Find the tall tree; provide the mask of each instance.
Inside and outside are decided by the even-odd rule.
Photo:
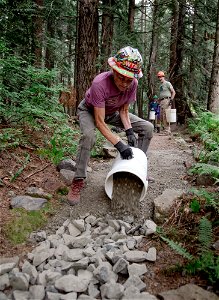
[[[76,68],[76,90],[77,106],[84,97],[86,91],[90,85],[97,71],[98,44],[98,8],[99,0],[79,0],[79,16],[78,27],[77,46],[76,61],[77,59]]]
[[[46,40],[46,44],[45,63],[45,67],[49,69],[50,71],[53,67],[54,69],[55,61],[55,56],[53,42],[55,38],[55,29],[56,19],[55,17],[50,11],[47,17],[47,21]]]
[[[145,61],[146,49],[146,37],[147,39],[146,31],[147,21],[146,17],[147,9],[147,0],[142,0],[141,9],[141,18],[140,16],[141,24],[140,22],[141,33],[142,47],[143,45],[142,49],[142,53],[143,61]]]
[[[128,20],[129,28],[130,32],[133,32],[134,30],[134,25],[135,9],[135,0],[129,0],[129,7]]]
[[[44,2],[43,0],[34,0],[34,3],[36,8],[35,13],[33,16],[33,23],[34,33],[33,31],[34,39],[33,45],[34,61],[34,65],[38,67],[41,67],[42,65],[42,55],[43,35],[43,18],[42,13]]]
[[[149,61],[147,74],[148,76],[148,98],[151,99],[154,93],[155,83],[155,78],[156,70],[155,66],[157,54],[158,42],[158,27],[159,21],[158,19],[159,15],[159,11],[158,0],[154,0],[153,9],[153,15],[152,20],[153,18],[152,35],[152,39],[151,43]]]
[[[16,54],[28,57],[28,55],[32,55],[32,35],[33,31],[31,29],[32,16],[33,8],[33,0],[23,0],[17,1],[7,0],[5,1],[0,1],[1,20],[0,25],[0,33],[1,39],[3,38],[6,45],[10,50]]]
[[[176,91],[175,104],[177,111],[178,120],[181,124],[185,123],[185,117],[186,103],[184,98],[183,83],[183,56],[184,52],[185,30],[185,26],[186,4],[186,0],[181,0],[179,3],[179,10],[178,27],[177,36],[176,57],[176,63],[173,68],[173,72],[174,76],[172,80],[173,85]]]
[[[212,70],[210,83],[210,87],[208,99],[208,108],[211,112],[219,114],[219,0],[218,0],[217,11],[217,22],[215,40],[214,52],[213,61],[213,65]]]
[[[114,18],[114,12],[113,14],[115,2],[114,0],[103,0],[102,5],[102,20],[101,41],[101,66],[100,71],[106,71],[107,67],[108,67],[107,58],[111,55],[112,49],[113,36]]]
[[[198,38],[197,30],[198,24],[197,11],[197,7],[199,0],[195,0],[194,5],[194,11],[192,21],[192,33],[191,46],[192,44],[191,51],[191,55],[189,68],[188,85],[188,93],[189,99],[194,99],[195,97],[193,86],[195,75],[196,67],[196,63],[195,52],[197,48]]]
[[[178,24],[179,12],[179,8],[178,1],[176,0],[172,0],[171,6],[172,10],[171,23],[171,28],[170,47],[170,52],[169,71],[169,76],[170,82],[174,76],[174,71],[176,64],[177,57],[176,56],[177,42]]]
[[[140,8],[140,21],[141,37],[141,41],[142,47],[141,52],[143,60],[143,70],[145,69],[147,58],[147,37],[146,32],[147,20],[146,16],[147,8],[147,0],[142,0],[142,2]],[[139,116],[146,117],[148,116],[144,116],[144,110],[146,99],[147,81],[147,77],[145,73],[143,77],[144,78],[142,78],[138,87],[138,112]],[[136,103],[135,101],[134,107],[134,111],[136,111]]]

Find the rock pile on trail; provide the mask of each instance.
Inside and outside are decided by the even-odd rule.
[[[156,249],[153,247],[149,248],[148,252],[138,250],[138,247],[142,240],[143,236],[153,234],[156,230],[156,225],[152,220],[147,220],[141,225],[136,225],[120,220],[108,218],[97,218],[91,215],[89,215],[84,218],[73,220],[66,220],[63,225],[57,230],[55,234],[48,235],[43,231],[31,234],[31,238],[39,243],[37,247],[21,262],[17,260],[0,260],[0,300],[9,299],[21,300],[30,299],[49,299],[53,300],[76,299],[141,299],[154,300],[158,298],[146,292],[147,288],[143,280],[143,276],[148,272],[145,262],[152,262],[156,261]]]
[[[156,260],[156,249],[152,246],[147,252],[138,250],[144,236],[152,235],[156,230],[156,225],[152,220],[147,220],[141,224],[135,224],[116,219],[104,218],[99,218],[89,215],[84,218],[77,219],[72,221],[68,220],[53,234],[49,235],[44,231],[31,234],[31,239],[39,243],[25,259],[19,261],[19,257],[5,258],[0,258],[0,300],[89,300],[100,299],[105,300],[109,299],[134,300],[175,300],[179,299],[186,300],[198,299],[203,300],[218,300],[218,296],[193,284],[188,284],[177,289],[162,292],[156,296],[148,293],[144,279],[153,276],[147,267]]]

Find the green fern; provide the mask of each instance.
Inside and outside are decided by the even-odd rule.
[[[193,213],[198,213],[200,210],[200,203],[195,199],[193,199],[190,204],[190,207]]]
[[[200,242],[201,250],[202,253],[209,251],[212,244],[213,239],[212,228],[212,224],[206,217],[202,217],[199,224],[199,230],[198,241]]]
[[[27,166],[30,161],[30,155],[28,154],[27,153],[24,161],[23,164],[18,170],[12,177],[10,180],[10,182],[14,182],[20,175]]]
[[[219,257],[216,258],[212,252],[207,252],[205,253],[197,259],[189,263],[185,268],[188,273],[193,274],[197,274],[197,272],[201,273],[205,276],[204,277],[208,279],[211,283],[212,284],[216,286],[218,285],[219,277]]]
[[[217,149],[210,151],[207,150],[202,147],[203,148],[199,148],[197,147],[193,149],[193,155],[196,160],[197,161],[201,163],[209,163],[213,165],[216,163],[216,165],[219,161],[219,149],[217,145]]]
[[[190,175],[193,174],[205,175],[209,175],[215,179],[219,179],[219,167],[213,165],[202,163],[197,163],[191,168],[190,169],[188,172]]]
[[[182,245],[167,238],[163,236],[160,237],[172,248],[172,249],[185,258],[189,260],[195,259],[194,258],[186,249],[182,247]]]
[[[195,196],[199,197],[204,198],[206,202],[206,206],[207,206],[214,209],[218,214],[219,212],[219,193],[211,193],[207,191],[204,189],[191,189],[191,191]],[[219,179],[218,180],[219,182]]]
[[[201,150],[195,150],[194,153],[196,159],[203,163],[208,163],[213,162],[213,164],[218,163],[219,161],[219,116],[210,112],[201,112],[203,113],[199,113],[198,117],[194,119],[190,119],[189,122],[189,128],[191,132],[191,134],[197,137],[198,136],[202,143],[203,148],[202,146]],[[214,179],[218,179],[218,175],[213,175]],[[215,171],[212,172],[215,174]]]
[[[213,239],[212,226],[211,222],[205,217],[200,220],[199,227],[198,240],[200,244],[200,248],[201,250],[196,257],[192,255],[184,248],[180,244],[169,239],[161,235],[160,236],[172,249],[185,258],[189,261],[185,268],[186,271],[191,274],[203,274],[212,284],[217,285],[219,280],[219,257],[215,255],[211,249]]]

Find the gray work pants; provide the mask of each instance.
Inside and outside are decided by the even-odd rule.
[[[89,161],[90,157],[90,152],[94,145],[96,140],[95,129],[96,129],[94,117],[92,112],[86,107],[85,100],[83,100],[79,105],[77,110],[77,114],[79,118],[80,129],[82,134],[79,143],[77,156],[76,161],[76,167],[75,178],[86,178],[87,174],[87,165]],[[134,132],[138,134],[138,147],[145,153],[146,153],[150,143],[150,141],[153,135],[154,125],[153,127],[152,123],[140,118],[133,114],[129,113],[131,124]],[[118,112],[116,112],[111,115],[105,117],[105,123],[121,128],[125,128],[122,123]]]

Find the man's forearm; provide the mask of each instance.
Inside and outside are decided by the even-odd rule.
[[[108,141],[114,145],[118,143],[120,140],[120,138],[116,135],[112,133],[112,132],[105,122],[100,122],[97,124],[96,125],[97,128],[101,133]]]
[[[94,108],[94,112],[95,124],[97,128],[101,133],[108,141],[114,145],[118,143],[120,140],[120,139],[117,135],[113,134],[109,127],[107,125],[104,120],[105,120],[105,109],[103,108]]]
[[[129,112],[128,109],[121,109],[119,113],[120,113],[120,117],[122,122],[125,129],[126,130],[132,127],[131,124],[129,116]]]
[[[171,100],[173,100],[175,96],[176,92],[175,94],[175,90],[171,90]]]

